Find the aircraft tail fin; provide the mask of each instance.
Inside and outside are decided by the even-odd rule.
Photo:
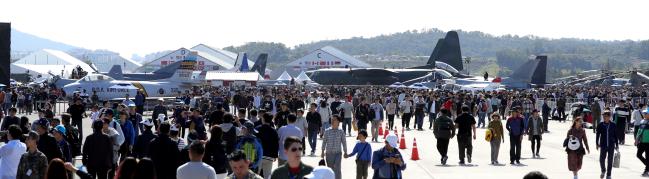
[[[457,31],[448,31],[443,41],[443,45],[439,49],[435,60],[438,61],[443,62],[450,65],[459,71],[463,70],[463,64],[462,59],[459,39]]]
[[[269,55],[265,53],[261,53],[263,54],[260,54],[254,64],[251,68],[250,71],[255,71],[259,73],[260,75],[264,76],[265,74],[266,65],[268,56]]]
[[[153,73],[160,74],[172,74],[174,73],[180,68],[181,64],[184,61],[179,61],[172,63],[165,66],[157,70],[153,71]]]
[[[529,60],[520,66],[517,70],[512,73],[511,78],[516,80],[533,84],[541,85],[546,83],[547,56],[536,56],[537,58]]]
[[[109,71],[108,74],[108,76],[110,76],[115,79],[123,79],[123,75],[121,65],[113,65]]]
[[[433,51],[426,64],[429,65],[435,65],[435,60],[439,58],[439,51],[442,46],[444,43],[444,39],[438,39],[436,46],[435,46]]]
[[[172,80],[179,81],[188,81],[193,80],[193,73],[196,62],[195,60],[185,60],[181,61],[179,68],[174,72],[170,79]]]

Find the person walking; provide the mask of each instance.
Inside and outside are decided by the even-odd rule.
[[[23,135],[21,130],[18,125],[10,125],[7,130],[6,138],[8,140],[7,144],[0,147],[0,178],[5,179],[16,178],[18,169],[20,163],[21,157],[27,150],[27,146],[23,143],[20,140]]]
[[[203,158],[203,162],[204,162],[211,166],[215,171],[217,178],[221,179],[227,177],[227,155],[225,151],[225,147],[224,142],[222,139],[223,133],[222,127],[218,125],[214,125],[210,128],[211,138],[207,141],[206,146],[206,151]]]
[[[596,136],[596,147],[600,152],[599,158],[601,173],[600,178],[604,178],[605,173],[607,178],[607,179],[611,178],[612,167],[614,151],[619,148],[618,137],[616,131],[616,124],[611,121],[611,111],[604,111],[603,115],[604,121],[599,124],[597,129]]]
[[[280,165],[277,169],[273,170],[272,175],[271,173],[270,179],[300,179],[311,173],[313,171],[313,167],[305,164],[301,161],[302,154],[301,150],[305,150],[301,146],[300,138],[294,137],[293,136],[286,138],[283,142],[283,151],[287,157],[287,161],[284,165]]]
[[[491,120],[487,126],[487,130],[490,130],[492,135],[490,143],[491,149],[491,165],[495,165],[499,164],[498,159],[499,151],[501,142],[503,143],[505,142],[504,137],[504,132],[503,125],[500,118],[500,114],[497,112],[495,112],[491,114]]]
[[[472,149],[473,151],[472,140],[476,140],[476,125],[475,127],[476,122],[474,117],[470,114],[470,108],[467,106],[461,106],[462,112],[455,121],[457,128],[458,128],[457,137],[459,152],[459,165],[465,165],[465,154],[467,159],[468,163],[472,163]]]
[[[399,106],[400,111],[402,114],[401,113],[402,123],[402,128],[405,128],[406,130],[410,130],[410,119],[412,116],[412,110],[413,104],[410,96],[408,95],[406,95],[406,99],[401,102]]]
[[[311,103],[309,109],[309,111],[306,116],[307,122],[308,123],[307,128],[307,138],[311,151],[310,155],[313,156],[315,155],[318,134],[320,131],[322,123],[321,124],[321,119],[320,115],[316,110],[317,106],[316,103]],[[352,135],[349,132],[348,135]]]
[[[133,152],[134,156],[138,159],[141,159],[146,157],[150,157],[149,152],[148,154],[150,144],[153,139],[157,138],[157,134],[156,136],[152,131],[152,128],[154,124],[151,120],[146,119],[141,122],[142,126],[143,124],[144,131],[138,136],[137,137],[135,141],[135,145],[133,147]]]
[[[196,141],[189,146],[189,156],[191,161],[184,164],[177,168],[175,175],[175,178],[180,179],[217,179],[217,177],[214,168],[207,164],[202,161],[206,150],[204,144],[200,142]],[[169,176],[165,176],[160,178],[165,178]]]
[[[344,104],[343,102],[337,109],[342,112],[341,113],[343,118],[342,130],[346,132],[347,136],[351,136],[352,126],[352,120],[353,108],[354,108],[352,104],[349,100],[344,100]]]
[[[356,157],[356,179],[367,179],[368,177],[368,170],[371,160],[371,156],[372,152],[371,145],[365,141],[368,135],[366,131],[362,130],[358,132],[358,141],[349,155],[345,155],[344,158],[348,158],[358,154],[358,157]]]
[[[347,145],[345,136],[343,131],[338,128],[341,118],[337,115],[332,115],[332,124],[331,128],[327,129],[324,133],[321,158],[325,159],[327,164],[336,174],[336,179],[342,179],[341,163],[341,159],[343,155],[347,155]],[[342,150],[340,149],[342,145]]]
[[[435,121],[433,128],[433,132],[437,141],[437,149],[441,157],[441,164],[446,165],[448,157],[447,155],[449,140],[455,136],[455,126],[453,121],[450,117],[451,113],[450,113],[449,109],[440,109],[441,114]]]
[[[159,131],[159,137],[150,142],[150,146],[149,153],[151,158],[155,164],[157,175],[159,179],[176,179],[176,170],[180,164],[179,163],[179,157],[180,152],[176,143],[172,141],[169,136],[171,125],[169,122],[165,121],[160,124]]]
[[[296,115],[292,114],[288,114],[288,124],[278,129],[279,140],[280,142],[279,146],[283,146],[282,141],[291,136],[297,137],[301,139],[304,137],[303,133],[299,127],[295,126],[295,123],[297,119]],[[283,165],[287,160],[287,156],[280,152],[278,164]]]
[[[415,120],[415,124],[413,127],[420,131],[423,131],[423,120],[425,116],[427,113],[427,109],[426,107],[427,103],[426,103],[424,98],[423,97],[419,97],[414,105],[414,112]]]
[[[571,139],[576,139],[576,143],[579,145],[576,149],[566,146],[570,144],[564,143],[566,148],[568,164],[568,169],[573,172],[574,179],[578,179],[578,171],[581,169],[583,161],[583,157],[585,153],[584,149],[590,153],[587,137],[585,131],[582,127],[582,121],[579,117],[574,120],[572,125],[567,134],[567,140],[573,138]]]
[[[628,106],[628,105],[625,100],[620,100],[617,106],[615,107],[613,116],[614,118],[613,122],[615,123],[616,129],[616,136],[618,137],[617,141],[624,146],[625,142],[625,138],[627,130],[627,124],[629,123],[631,111]]]
[[[383,109],[384,109],[382,105],[381,104],[380,99],[378,99],[378,98],[373,101],[375,102],[370,105],[370,115],[372,120],[371,121],[371,125],[372,141],[377,142],[379,137],[378,133],[379,127],[379,123],[382,123],[384,114]]]
[[[373,179],[403,179],[402,173],[406,168],[406,164],[403,159],[402,156],[397,148],[397,142],[398,138],[394,133],[387,135],[385,142],[385,146],[376,151],[373,152],[371,165],[374,170]]]
[[[642,112],[643,118],[639,125],[638,124],[635,136],[635,144],[637,147],[637,151],[636,155],[637,157],[645,166],[644,170],[642,174],[643,177],[649,177],[649,156],[648,158],[649,152],[649,109],[643,109]]]
[[[531,144],[532,154],[533,154],[532,158],[540,158],[539,152],[541,145],[542,136],[544,132],[543,128],[544,124],[541,118],[538,110],[534,109],[532,113],[532,115],[529,119],[528,125],[526,131],[529,137],[530,142],[531,140]]]
[[[20,161],[18,167],[16,179],[41,179],[45,177],[46,170],[48,165],[47,158],[42,152],[38,151],[37,144],[39,137],[37,133],[33,131],[29,132],[25,142],[27,146],[27,153],[25,153],[21,156]]]
[[[258,175],[254,172],[249,167],[252,161],[249,160],[250,157],[246,155],[243,151],[239,150],[235,150],[233,153],[228,156],[229,164],[231,166],[232,174],[226,177],[226,179],[262,179],[262,177]]]
[[[108,135],[103,133],[102,129],[109,124],[101,120],[98,120],[93,122],[92,126],[93,128],[93,133],[89,136],[86,137],[85,142],[83,146],[82,153],[82,162],[87,168],[88,173],[94,178],[101,179],[106,179],[108,170],[112,167],[113,163],[113,153],[112,151],[113,147],[111,139]]]
[[[395,99],[390,99],[385,107],[385,111],[387,115],[388,124],[387,126],[389,130],[393,130],[394,128],[394,119],[396,114],[397,106],[396,101]]]
[[[521,146],[522,138],[524,134],[524,118],[520,115],[518,107],[513,107],[515,108],[511,111],[512,115],[507,119],[506,128],[509,132],[510,140],[510,165],[514,165],[515,162],[520,165]]]

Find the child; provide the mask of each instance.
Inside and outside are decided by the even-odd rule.
[[[92,111],[90,117],[93,122],[99,120],[100,112],[99,114],[98,108],[100,108],[96,105],[94,105],[91,110]]]
[[[344,157],[347,158],[353,156],[358,153],[356,160],[357,168],[356,166],[357,179],[367,179],[368,177],[368,170],[371,160],[372,149],[370,144],[365,141],[368,135],[366,131],[364,130],[360,130],[357,137],[359,141],[356,144],[353,149],[352,153],[349,154]]]

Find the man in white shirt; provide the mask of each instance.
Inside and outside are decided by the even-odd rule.
[[[205,151],[205,146],[200,142],[193,142],[189,148],[189,155],[190,161],[182,165],[177,169],[176,176],[177,179],[217,179],[216,174],[214,169],[210,166],[202,161]]]
[[[21,156],[25,153],[27,148],[25,144],[19,141],[19,137],[22,133],[21,129],[16,125],[12,125],[8,128],[6,136],[9,142],[5,145],[0,148],[0,179],[12,179],[16,178],[18,166],[19,165]]]

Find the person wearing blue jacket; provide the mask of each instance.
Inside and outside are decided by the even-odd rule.
[[[128,155],[131,155],[131,152],[133,145],[134,147],[136,135],[134,126],[130,120],[128,120],[129,116],[129,114],[126,110],[122,110],[119,114],[120,125],[124,135],[125,140],[123,144],[121,146],[119,150],[120,156],[120,161],[124,160]]]
[[[365,141],[368,135],[366,131],[361,129],[358,133],[358,140],[359,140],[354,147],[352,152],[349,154],[343,157],[348,158],[358,154],[358,155],[355,161],[357,165],[356,170],[357,175],[356,179],[367,179],[368,177],[368,170],[372,157],[371,159],[372,150],[371,145],[367,142]]]
[[[509,132],[510,140],[510,164],[514,166],[514,162],[520,165],[521,148],[521,144],[524,133],[524,120],[520,113],[520,107],[515,107],[512,111],[512,115],[508,118],[506,124],[506,128]]]
[[[371,165],[374,170],[373,179],[402,179],[402,171],[406,169],[406,164],[403,159],[402,156],[397,148],[397,143],[398,137],[394,133],[390,133],[386,138],[384,147],[378,150],[373,152],[372,157],[372,165]]]
[[[604,178],[604,174],[606,174],[607,178],[610,179],[611,177],[614,150],[617,150],[619,147],[618,143],[618,139],[616,131],[616,124],[611,121],[611,112],[607,110],[608,111],[604,111],[602,115],[605,120],[597,125],[596,136],[596,147],[600,152],[600,157],[599,157],[601,172],[600,178]],[[605,165],[606,160],[608,160],[607,165]]]
[[[241,131],[243,135],[239,139],[237,144],[235,148],[241,150],[245,155],[250,162],[250,170],[257,171],[259,166],[261,166],[261,160],[263,156],[263,148],[260,142],[254,134],[255,132],[254,124],[249,121],[242,125]]]

